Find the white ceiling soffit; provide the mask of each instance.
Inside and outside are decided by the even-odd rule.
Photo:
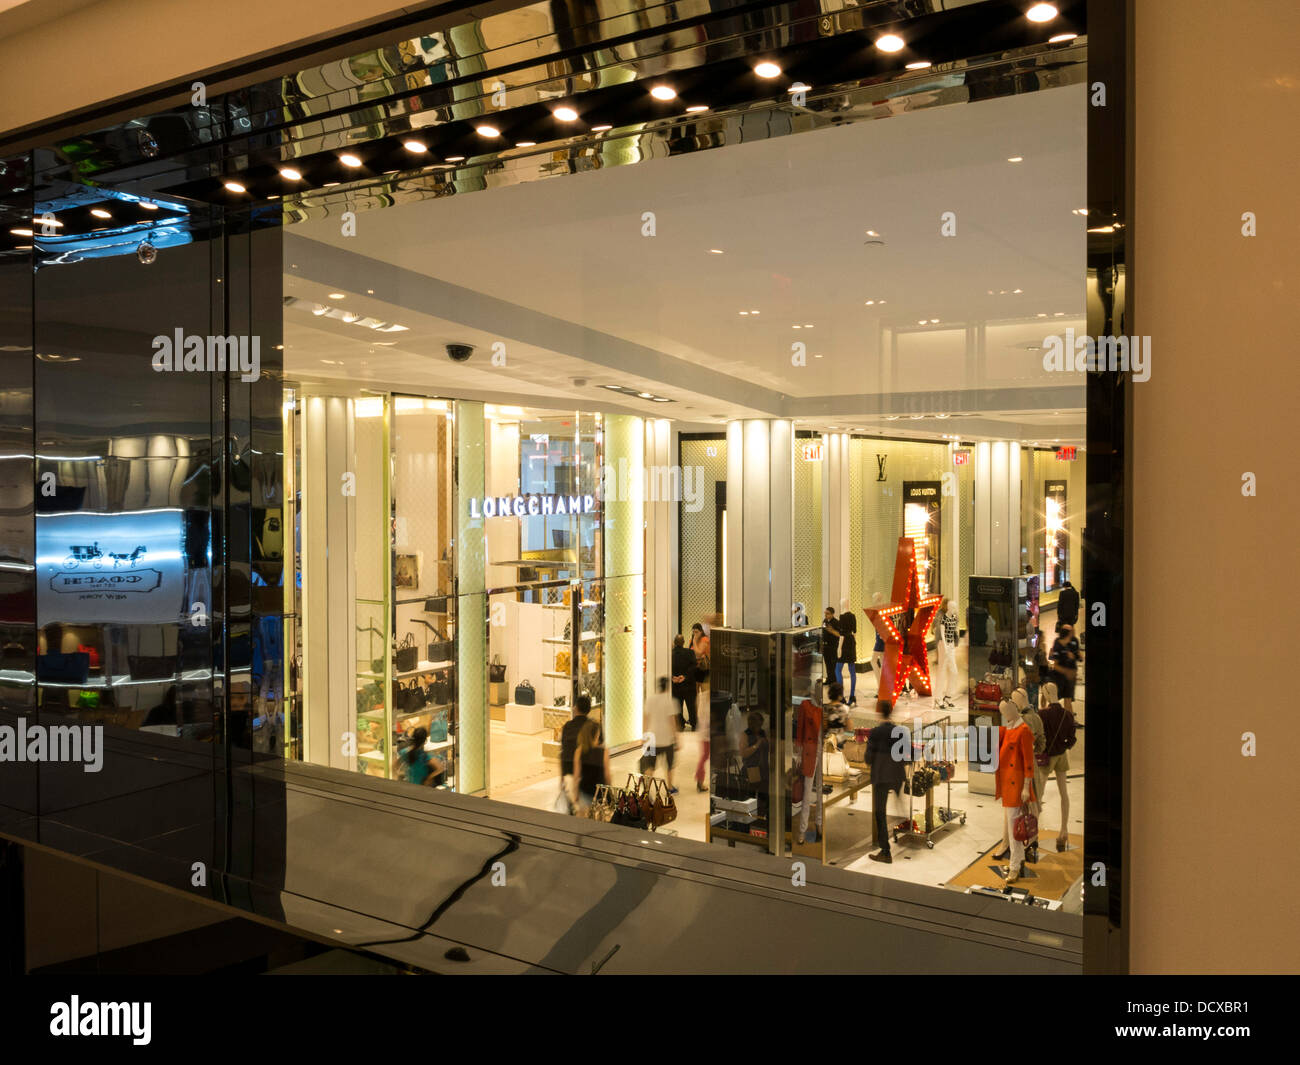
[[[342,237],[338,219],[298,224],[285,233],[285,272],[306,299],[320,288],[341,292],[358,312],[412,325],[411,332],[381,338],[417,358],[444,387],[576,394],[571,378],[625,384],[734,411],[804,418],[941,410],[947,413],[1082,410],[1084,381],[1042,369],[1042,339],[1067,327],[1085,331],[1085,217],[1085,158],[1086,88],[1072,86],[750,143],[730,148],[357,214],[356,236]],[[482,348],[470,364],[451,364],[442,350],[443,336]],[[507,366],[490,366],[492,344],[506,344]],[[291,373],[301,366],[293,343],[286,354]],[[956,235],[942,235],[945,213],[950,211]]]

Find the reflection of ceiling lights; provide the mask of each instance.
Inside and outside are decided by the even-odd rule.
[[[339,157],[340,162],[351,168],[359,168],[362,164],[362,160],[354,154],[350,153],[342,153]]]
[[[930,68],[933,64],[929,61],[920,60],[918,61],[910,62],[905,65],[905,69],[912,70],[917,70]]]
[[[94,208],[89,212],[94,217],[107,220],[112,218],[110,211],[99,208]]]
[[[345,294],[336,292],[328,294],[328,299],[335,300],[341,300],[345,298]]]
[[[1006,160],[1010,163],[1018,163],[1023,161],[1023,157],[1017,156],[1015,157],[1010,157]]]
[[[593,132],[604,132],[612,130],[612,125],[603,124],[591,127]]]
[[[708,105],[691,105],[686,108],[686,113],[701,113],[709,110]]]
[[[1050,37],[1048,43],[1061,43],[1076,39],[1078,35],[1074,33],[1062,33]]]
[[[486,124],[482,124],[476,127],[476,132],[481,136],[489,138],[494,138],[500,136],[500,131],[495,127]]]
[[[292,181],[298,181],[302,180],[302,174],[297,170],[290,167],[285,167],[280,170],[280,174],[285,180]]]
[[[232,180],[224,182],[224,188],[232,193],[239,194],[246,192],[245,186],[238,182]]]
[[[33,229],[21,228],[15,228],[10,230],[10,233],[15,236],[24,237],[32,237],[34,233]]]
[[[1026,13],[1026,17],[1032,22],[1043,23],[1050,21],[1058,16],[1058,10],[1052,3],[1037,3],[1030,8]]]
[[[327,317],[347,324],[360,326],[375,331],[387,333],[409,331],[409,327],[366,316],[361,316],[356,312],[344,310],[340,308],[316,304],[287,295],[283,300],[283,305],[305,311],[317,317]]]
[[[573,108],[566,106],[556,107],[553,113],[555,118],[561,121],[566,122],[576,121],[578,117],[578,113]]]
[[[778,77],[782,73],[781,69],[775,62],[765,61],[757,64],[754,68],[755,74],[764,79],[772,79]]]
[[[655,85],[650,90],[650,95],[655,99],[661,101],[669,101],[675,99],[677,95],[676,91],[671,86],[665,85]]]
[[[403,141],[403,146],[405,150],[414,154],[421,154],[427,151],[427,146],[421,141],[411,138]]]
[[[905,43],[902,38],[895,34],[886,34],[875,40],[875,47],[884,52],[889,53],[894,53],[900,51],[905,47]]]
[[[516,147],[520,148],[524,148],[531,147],[535,146],[536,142],[530,141],[521,141],[516,143]]]
[[[158,204],[141,201],[139,205],[142,209],[154,211],[158,209]]]

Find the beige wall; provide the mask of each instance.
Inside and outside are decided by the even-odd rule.
[[[1138,0],[1136,30],[1137,92],[1135,312],[1138,333],[1153,337],[1152,378],[1134,388],[1133,578],[1131,957],[1132,971],[1297,971],[1300,913],[1293,902],[1300,861],[1290,822],[1296,813],[1297,605],[1300,596],[1296,543],[1300,504],[1294,443],[1300,349],[1287,323],[1300,302],[1300,217],[1296,190],[1300,164],[1300,7],[1291,0]],[[1246,470],[1258,475],[1258,497],[1242,498],[1241,477]],[[1259,236],[1241,236],[1242,212],[1257,213]],[[1258,735],[1258,756],[1242,757],[1242,732]]]
[[[16,129],[97,103],[166,84],[188,82],[192,73],[212,69],[244,57],[261,55],[301,40],[328,34],[400,11],[428,6],[385,0],[225,0],[211,7],[188,0],[104,0],[81,7],[52,0],[31,0],[0,18],[0,131]],[[42,10],[50,14],[31,24]]]

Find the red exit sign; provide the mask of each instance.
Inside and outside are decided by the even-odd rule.
[[[802,457],[804,461],[821,461],[823,457],[823,445],[818,441],[813,443],[806,443],[802,445]]]
[[[1055,450],[1055,456],[1058,461],[1071,461],[1077,459],[1077,448],[1074,446],[1063,446]]]
[[[957,450],[953,452],[953,459],[954,465],[964,465],[970,462],[971,451],[968,449],[964,450]]]

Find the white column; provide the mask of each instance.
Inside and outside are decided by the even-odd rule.
[[[1020,507],[1021,501],[1020,448],[1017,442],[997,441],[977,443],[974,457],[975,505],[975,573],[987,576],[1015,576],[1020,570]]]
[[[819,623],[825,606],[834,607],[838,613],[852,608],[849,599],[851,588],[850,557],[850,525],[849,436],[843,432],[823,435],[822,502],[822,520],[823,540],[822,563],[823,574],[822,585],[824,603],[807,605],[810,622]]]
[[[353,559],[355,540],[355,496],[344,494],[344,474],[355,474],[354,417],[353,401],[340,397],[319,396],[306,398],[303,434],[303,501],[301,518],[303,567],[303,704],[307,762],[355,770],[356,755],[344,756],[344,733],[355,730],[355,569]]]
[[[756,419],[728,424],[727,545],[727,622],[729,626],[764,630],[790,627],[792,595],[793,475],[793,429],[790,421]]]

